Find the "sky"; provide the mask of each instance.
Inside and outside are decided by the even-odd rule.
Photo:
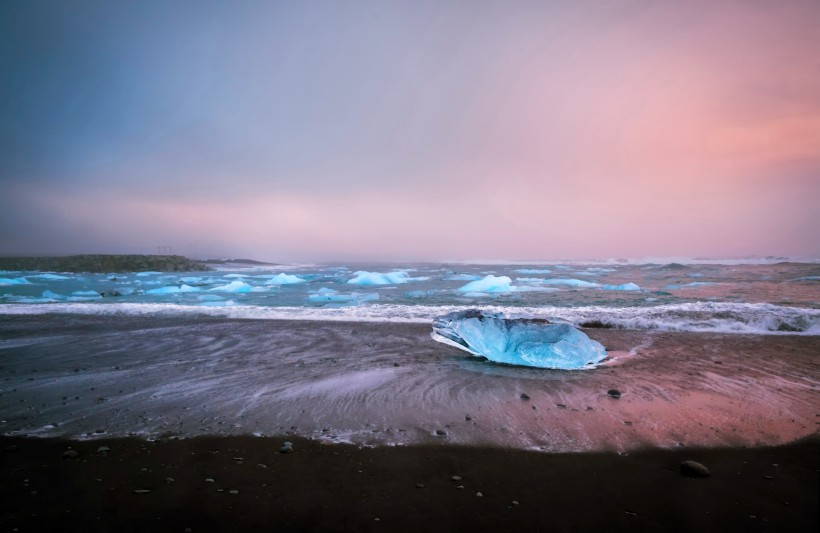
[[[226,1],[56,2],[0,2],[0,254],[155,253],[160,245],[196,257],[245,257],[273,261],[362,260],[515,260],[671,257],[820,256],[820,4],[817,0],[659,1],[648,0],[528,1]]]

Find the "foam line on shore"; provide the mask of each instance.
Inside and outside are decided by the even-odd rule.
[[[820,335],[820,309],[800,308],[758,303],[696,302],[648,307],[615,307],[593,306],[569,307],[544,306],[538,307],[481,306],[486,311],[503,313],[509,316],[523,316],[570,322],[578,326],[639,330],[678,331],[753,334]],[[122,315],[205,316],[235,319],[303,320],[347,322],[374,322],[427,323],[436,317],[450,312],[468,309],[475,306],[434,306],[381,304],[341,307],[273,307],[251,306],[209,307],[173,304],[119,303],[106,304],[66,303],[47,303],[43,304],[5,304],[0,307],[0,315],[80,314],[85,315]]]

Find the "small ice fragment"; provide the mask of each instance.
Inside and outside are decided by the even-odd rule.
[[[227,284],[215,287],[208,290],[219,292],[244,293],[248,293],[254,290],[252,286],[242,281],[235,280]]]
[[[355,277],[347,281],[348,284],[365,285],[377,285],[402,284],[412,280],[406,272],[400,271],[385,273],[361,271],[354,272]]]
[[[506,293],[511,292],[515,289],[511,285],[511,279],[506,276],[495,276],[490,274],[479,280],[473,281],[459,288],[458,291],[464,293]]]
[[[195,292],[199,292],[201,289],[197,287],[192,287],[185,284],[182,284],[178,286],[169,286],[153,289],[146,291],[146,294],[155,295],[162,295],[184,293]]]
[[[284,285],[293,284],[304,283],[306,280],[297,276],[284,273],[280,273],[271,277],[271,278],[267,283],[271,285]]]
[[[626,284],[616,285],[604,285],[602,290],[619,291],[639,291],[642,289],[636,284],[631,282]]]
[[[558,278],[552,278],[548,279],[544,279],[543,283],[549,285],[555,285],[568,286],[582,288],[593,288],[601,286],[597,283],[576,279]]]

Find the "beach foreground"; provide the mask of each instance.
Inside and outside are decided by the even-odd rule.
[[[613,453],[547,454],[507,449],[437,445],[365,448],[289,438],[294,444],[292,453],[278,453],[285,438],[212,437],[150,442],[136,439],[72,440],[3,438],[0,528],[5,531],[240,531],[244,530],[445,531],[616,531],[816,531],[818,526],[818,440],[809,440],[772,448],[647,450],[624,455]],[[708,478],[688,478],[679,473],[680,462],[691,459],[705,464],[712,473]],[[67,449],[78,451],[77,457],[64,458]]]
[[[168,531],[223,531],[268,528],[279,530],[619,530],[728,530],[815,531],[818,525],[817,357],[820,337],[809,335],[757,335],[598,329],[584,330],[607,347],[611,359],[598,369],[566,372],[494,365],[432,340],[425,324],[229,319],[209,317],[44,315],[5,316],[0,323],[0,411],[2,476],[0,526],[1,530]],[[701,461],[712,473],[708,478],[688,478],[678,471],[683,460]],[[294,443],[291,453],[279,453],[286,440]]]

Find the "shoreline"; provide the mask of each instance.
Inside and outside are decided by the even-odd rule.
[[[818,337],[680,333],[593,329],[585,332],[606,346],[613,361],[596,369],[573,371],[519,368],[488,363],[431,339],[428,325],[151,317],[95,317],[72,315],[10,316],[0,323],[3,363],[0,367],[0,430],[5,435],[56,437],[194,436],[291,433],[308,438],[360,444],[436,444],[487,445],[552,452],[591,451],[628,451],[645,447],[777,445],[815,433]],[[607,394],[611,388],[621,391],[617,401]]]
[[[812,531],[818,528],[818,437],[775,447],[706,449],[644,450],[627,454],[599,453],[548,454],[498,448],[437,445],[365,448],[348,445],[327,445],[295,437],[205,437],[178,440],[107,439],[88,441],[0,437],[0,468],[5,482],[0,489],[0,528],[5,530],[168,531],[238,531],[268,527],[286,531],[370,531],[469,530],[570,531],[585,530],[676,531],[709,530]],[[678,472],[683,460],[696,460],[710,468],[710,478],[691,478]],[[285,439],[294,443],[292,453],[279,453]],[[77,452],[77,457],[63,457],[68,448]]]

